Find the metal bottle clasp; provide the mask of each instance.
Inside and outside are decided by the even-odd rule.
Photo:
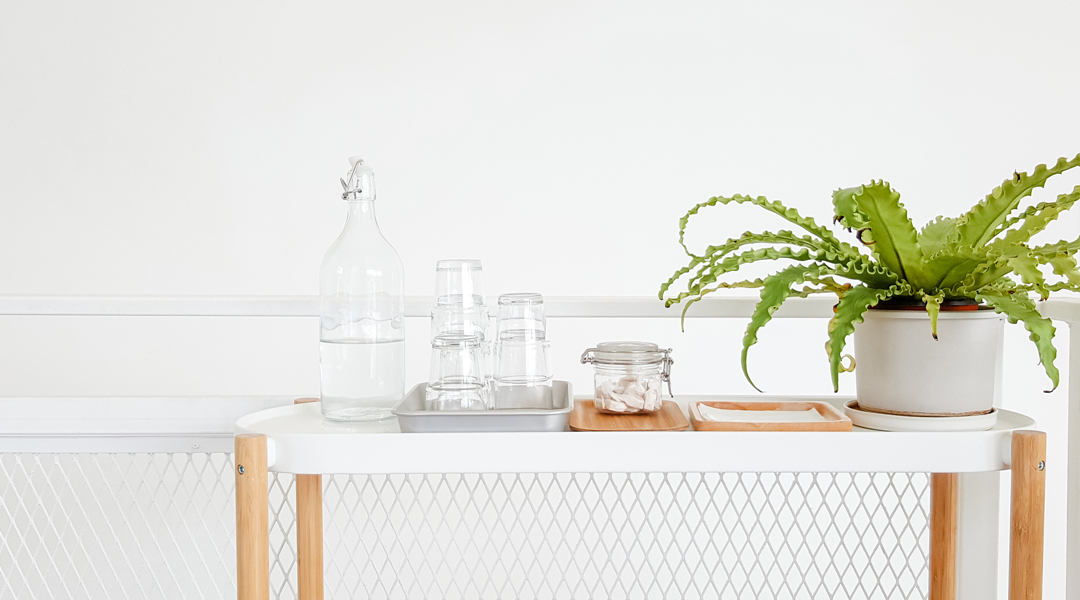
[[[669,396],[674,397],[671,387],[671,376],[670,378],[671,366],[674,361],[670,356],[671,350],[670,348],[663,350],[664,357],[662,362],[663,368],[661,376],[662,380],[667,383],[669,391]]]

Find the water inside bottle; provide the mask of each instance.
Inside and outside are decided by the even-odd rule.
[[[344,339],[320,342],[320,349],[322,413],[327,419],[343,421],[374,421],[393,417],[391,410],[401,399],[404,382],[404,340],[375,342]]]

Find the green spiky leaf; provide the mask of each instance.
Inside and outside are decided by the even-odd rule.
[[[764,285],[763,279],[756,279],[754,280],[747,280],[735,282],[722,282],[717,284],[710,288],[704,289],[699,292],[696,297],[692,298],[685,304],[680,317],[680,326],[682,331],[685,331],[685,318],[691,306],[702,299],[707,295],[722,289],[759,288]]]
[[[856,199],[856,195],[862,192],[862,187],[842,188],[833,193],[834,212],[838,223],[848,229],[861,230],[871,226],[870,217],[861,210]]]
[[[1045,277],[1039,268],[1039,263],[1038,259],[1030,255],[1023,255],[1008,259],[1007,263],[1010,269],[1021,277],[1023,283],[1031,285],[1034,289],[1038,291],[1043,299],[1047,297],[1049,293],[1046,289]]]
[[[1050,283],[1045,286],[1047,290],[1051,292],[1064,291],[1080,292],[1080,284],[1075,284],[1068,281]],[[1028,292],[1035,291],[1033,287],[1028,285],[1018,285],[1005,291],[1022,292]]]
[[[1080,237],[1076,240],[1069,241],[1063,240],[1053,243],[1035,247],[1030,249],[1031,254],[1049,259],[1051,257],[1056,256],[1062,253],[1071,254],[1080,251]]]
[[[831,273],[826,265],[812,265],[792,265],[770,276],[765,278],[760,297],[760,301],[756,305],[744,335],[741,362],[744,375],[749,383],[757,390],[761,391],[753,382],[748,371],[747,360],[749,349],[758,341],[757,333],[772,317],[775,312],[793,293],[793,286]]]
[[[874,289],[863,286],[855,286],[841,295],[833,317],[828,324],[828,332],[829,340],[826,346],[834,391],[839,391],[839,374],[842,355],[847,339],[854,331],[856,323],[862,323],[864,312],[879,302],[888,298],[894,293],[890,290]]]
[[[684,299],[700,295],[702,291],[715,283],[726,274],[735,272],[745,265],[757,262],[775,260],[812,261],[832,264],[835,270],[834,274],[866,282],[871,285],[887,286],[894,285],[897,281],[897,276],[889,271],[874,264],[865,255],[845,263],[845,258],[828,251],[819,251],[813,252],[804,248],[779,247],[781,248],[761,248],[727,256],[720,259],[713,257],[701,263],[701,270],[689,279],[686,291],[666,300],[665,304],[669,307],[680,302]]]
[[[1073,257],[1065,253],[1061,253],[1051,258],[1047,261],[1052,267],[1055,274],[1066,277],[1070,284],[1080,285],[1080,270],[1077,269],[1077,262]]]
[[[989,293],[977,294],[977,299],[994,308],[996,312],[1006,315],[1010,323],[1023,322],[1025,327],[1030,333],[1029,339],[1035,343],[1044,369],[1053,384],[1052,392],[1059,385],[1059,373],[1054,363],[1057,354],[1052,342],[1056,330],[1051,320],[1040,315],[1033,301],[1021,293],[1005,294]]]
[[[1071,193],[1059,195],[1055,202],[1041,203],[1024,211],[1017,219],[1019,226],[1015,229],[1003,229],[998,235],[1005,234],[988,245],[992,248],[1003,248],[1013,245],[1028,242],[1033,235],[1042,231],[1059,216],[1064,212],[1069,210],[1080,198],[1080,186],[1076,186]]]
[[[702,258],[720,258],[746,246],[762,244],[785,245],[804,248],[815,251],[836,251],[830,245],[817,238],[806,236],[799,236],[788,230],[782,230],[775,232],[765,231],[758,233],[746,232],[739,237],[730,239],[721,245],[707,247]]]
[[[939,217],[926,225],[920,232],[918,236],[918,243],[924,257],[930,257],[954,243],[958,234],[956,224],[956,220],[952,218]]]
[[[963,247],[940,252],[925,261],[923,269],[924,278],[931,284],[929,289],[946,289],[962,284],[969,275],[983,266],[994,261],[988,256],[985,250]]]
[[[930,295],[920,291],[917,295],[925,304],[925,308],[930,318],[931,324],[931,335],[936,341],[938,338],[937,331],[939,314],[941,305],[944,300],[944,293]]]
[[[761,248],[725,257],[715,262],[705,263],[705,268],[697,275],[689,279],[687,291],[667,300],[665,305],[669,306],[676,304],[689,297],[698,296],[703,290],[717,282],[720,277],[728,273],[735,272],[745,265],[763,261],[780,260],[807,261],[816,260],[819,255],[804,248]]]
[[[1043,187],[1049,178],[1080,165],[1080,154],[1071,160],[1060,158],[1054,166],[1038,165],[1030,175],[1026,173],[1017,173],[992,191],[986,198],[960,217],[958,228],[958,245],[979,246],[988,243],[997,232],[997,228],[1006,221],[1010,213],[1018,207],[1020,202],[1038,188]]]
[[[873,237],[872,251],[877,259],[892,271],[918,288],[923,286],[922,275],[923,256],[918,243],[918,233],[908,217],[906,209],[899,201],[900,196],[885,181],[877,181],[860,187],[840,190],[834,194],[834,208],[845,223],[852,223],[853,219],[864,220]]]
[[[818,224],[814,219],[800,215],[797,210],[785,206],[777,201],[770,201],[763,196],[751,197],[738,194],[730,197],[716,196],[691,208],[680,220],[679,241],[685,252],[690,256],[695,256],[685,245],[685,231],[690,217],[698,213],[701,209],[718,205],[735,204],[749,204],[757,206],[777,215],[817,237],[839,252],[857,254],[859,252],[848,244],[842,242],[828,229]]]

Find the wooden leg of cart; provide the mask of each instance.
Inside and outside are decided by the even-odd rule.
[[[298,570],[298,600],[323,600],[323,563],[322,492],[321,475],[296,475]]]
[[[936,473],[931,475],[931,502],[930,525],[931,536],[930,553],[930,600],[955,600],[957,589],[957,541],[959,476],[954,473]]]
[[[297,516],[298,576],[298,600],[323,600],[324,595],[323,574],[323,536],[322,491],[321,475],[299,475],[295,476]],[[310,402],[318,402],[319,398],[302,398],[294,402],[298,404]]]
[[[1046,433],[1035,431],[1017,431],[1012,434],[1012,447],[1011,470],[1012,477],[1010,567],[1009,600],[1041,600],[1042,596],[1045,491]]]
[[[238,600],[269,600],[269,568],[267,442],[266,436],[257,434],[239,434],[235,440],[237,583]]]

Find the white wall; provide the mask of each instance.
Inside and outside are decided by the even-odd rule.
[[[685,260],[676,243],[677,219],[692,205],[714,194],[764,194],[828,222],[831,190],[881,177],[893,182],[917,222],[966,209],[1011,173],[1080,152],[1079,3],[1059,2],[754,3],[283,3],[5,3],[0,6],[0,294],[314,294],[319,259],[344,222],[339,186],[349,155],[362,154],[377,171],[380,223],[403,257],[409,294],[429,294],[434,260],[458,255],[483,259],[489,294],[530,289],[550,295],[650,295]],[[310,393],[317,391],[314,323],[307,320],[187,320],[0,317],[0,395]],[[611,322],[591,328],[553,328],[564,376],[584,383],[589,372],[573,364],[582,348],[604,338],[647,337],[676,347],[676,383],[686,391],[746,392],[736,361],[743,323],[694,323],[684,336],[671,321],[628,332]],[[772,393],[817,393],[830,388],[822,351],[824,322],[792,321],[769,325],[754,356],[759,383]],[[1050,432],[1051,454],[1060,456],[1065,393],[1048,394],[1031,345],[1016,327],[1008,335],[1007,405],[1036,415]],[[734,212],[705,216],[689,238],[699,246],[775,222],[754,213]],[[410,324],[410,381],[424,379],[425,325]],[[1059,540],[1050,528],[1047,597],[1061,596]],[[1061,515],[1064,490],[1050,470],[1051,515]],[[1080,182],[1073,174],[1035,198],[1044,199]],[[1078,221],[1072,216],[1055,233],[1075,235]]]
[[[464,254],[484,259],[493,291],[529,287],[554,295],[593,294],[649,295],[683,261],[674,240],[678,217],[692,204],[718,193],[762,194],[798,205],[821,219],[830,217],[830,191],[882,177],[898,187],[917,221],[966,208],[1010,174],[1076,151],[1080,127],[1076,29],[1080,7],[1071,2],[1013,3],[695,3],[186,3],[169,5],[68,3],[6,3],[0,11],[0,195],[0,291],[37,293],[315,293],[317,262],[344,220],[338,181],[349,155],[363,154],[378,173],[381,221],[406,263],[409,293],[428,293],[434,260]]]

